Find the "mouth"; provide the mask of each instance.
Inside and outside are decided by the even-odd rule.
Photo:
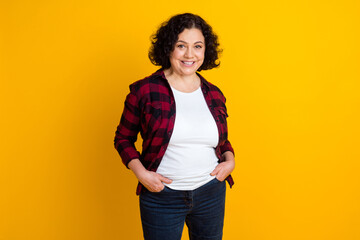
[[[195,62],[193,61],[180,61],[186,66],[190,66],[194,65]]]

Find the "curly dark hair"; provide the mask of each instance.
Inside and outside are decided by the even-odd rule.
[[[218,61],[219,55],[222,51],[219,47],[218,36],[213,32],[212,27],[208,24],[199,16],[194,14],[188,13],[172,16],[167,22],[162,23],[156,33],[151,36],[151,40],[152,44],[149,51],[148,55],[150,60],[154,65],[159,66],[163,69],[167,69],[171,67],[171,64],[169,58],[170,54],[173,50],[176,43],[178,39],[178,35],[186,29],[196,28],[202,31],[205,41],[205,52],[204,61],[198,70],[198,71],[211,69],[219,66],[220,62]]]

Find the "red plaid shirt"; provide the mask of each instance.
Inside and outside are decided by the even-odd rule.
[[[114,144],[121,157],[124,164],[128,167],[128,163],[133,159],[138,158],[147,170],[156,171],[164,155],[174,128],[175,117],[176,113],[174,96],[162,70],[159,70],[152,75],[141,80],[137,81],[130,85],[130,92],[126,97],[124,109],[115,135]],[[205,80],[199,73],[198,75],[201,80],[201,88],[208,106],[217,124],[219,135],[219,141],[215,151],[220,163],[224,161],[222,154],[227,151],[235,152],[228,140],[227,121],[228,114],[225,103],[226,99],[219,88]],[[139,131],[143,140],[141,154],[137,151],[134,144],[136,142]],[[234,182],[230,174],[226,179],[231,188]],[[139,182],[136,193],[138,196],[144,187]]]

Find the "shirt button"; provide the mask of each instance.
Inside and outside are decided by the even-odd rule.
[[[169,131],[168,133],[169,137],[171,135],[171,131]]]

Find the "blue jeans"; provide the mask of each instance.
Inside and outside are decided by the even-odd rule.
[[[215,178],[206,184],[192,191],[183,191],[173,190],[167,187],[159,193],[155,193],[147,191],[140,194],[140,208],[144,239],[147,240],[180,240],[185,222],[188,228],[190,240],[199,240],[203,239],[210,240],[222,240],[226,187],[225,181],[221,182]]]

